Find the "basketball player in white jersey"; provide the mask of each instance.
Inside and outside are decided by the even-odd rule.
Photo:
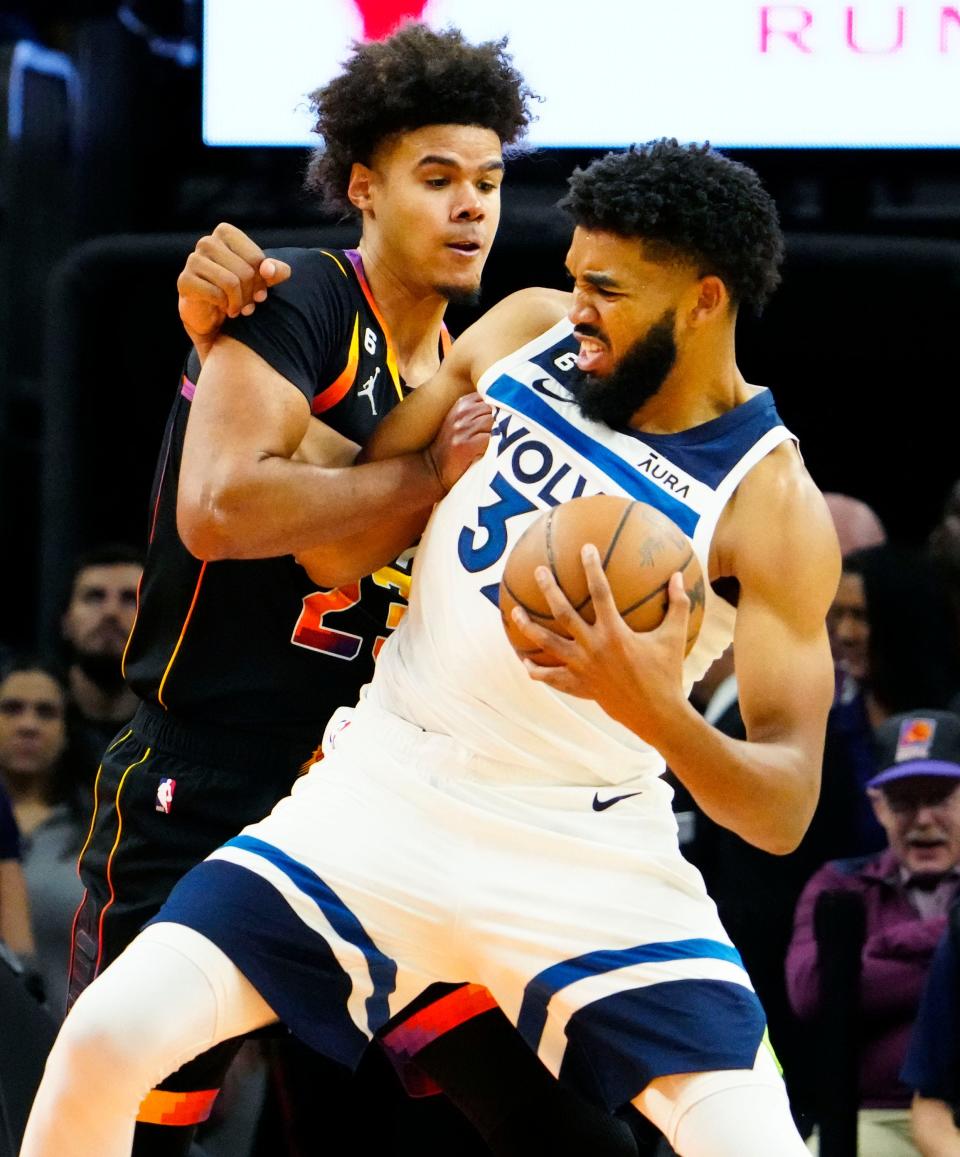
[[[734,333],[738,308],[762,306],[777,281],[782,244],[774,207],[752,172],[704,148],[663,141],[598,161],[573,177],[566,205],[577,224],[567,260],[574,293],[526,290],[495,307],[457,342],[437,377],[387,417],[366,449],[372,459],[425,446],[454,399],[478,389],[496,415],[487,449],[437,507],[419,551],[409,614],[381,653],[375,677],[359,706],[330,720],[323,759],[265,821],[246,829],[183,879],[158,917],[78,1001],[54,1049],[28,1125],[22,1157],[127,1157],[138,1100],[167,1072],[216,1041],[281,1019],[314,1048],[353,1064],[376,1030],[434,980],[483,983],[550,1071],[613,1112],[631,1101],[661,1128],[681,1157],[799,1157],[807,1151],[795,1130],[756,996],[697,873],[680,856],[663,758],[712,817],[766,850],[786,852],[799,842],[814,808],[833,675],[824,621],[839,575],[838,550],[829,515],[766,391],[746,383],[735,364]],[[618,616],[594,549],[583,551],[598,621],[583,623],[544,570],[537,576],[569,640],[519,618],[531,640],[556,656],[556,668],[520,662],[502,632],[495,593],[509,548],[540,511],[580,493],[627,494],[660,507],[686,532],[708,578],[704,621],[695,647],[684,660],[688,603],[678,576],[671,580],[669,614],[656,631],[635,635]],[[734,638],[747,741],[735,741],[711,729],[685,701],[689,686]],[[383,561],[376,532],[346,538],[329,565],[364,572]],[[404,1028],[387,1045],[404,1054]]]

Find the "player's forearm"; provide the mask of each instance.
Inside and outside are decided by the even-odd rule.
[[[390,564],[419,539],[431,512],[431,506],[401,519],[392,515],[387,521],[379,523],[368,532],[297,554],[297,561],[320,586],[339,587],[358,580]]]
[[[653,743],[708,817],[758,848],[779,855],[795,850],[809,824],[818,798],[820,763],[798,745],[786,741],[735,740],[707,724],[692,706],[684,703]]]
[[[446,366],[431,382],[419,387],[381,421],[361,451],[357,461],[361,463],[377,461],[426,449],[437,436],[449,411],[458,398],[472,391],[472,382],[461,374],[456,374]]]
[[[385,515],[400,520],[431,507],[444,493],[429,459],[418,453],[363,466],[330,469],[272,456],[210,476],[192,494],[182,485],[178,501],[178,528],[185,545],[197,557],[209,560],[262,558],[296,554],[383,526]]]
[[[914,1098],[911,1117],[911,1124],[914,1140],[923,1157],[960,1157],[960,1132],[955,1124],[951,1108],[943,1101],[932,1098],[925,1098],[917,1094]]]

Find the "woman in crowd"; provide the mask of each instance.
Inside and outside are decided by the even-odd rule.
[[[0,783],[9,795],[20,834],[22,867],[29,899],[35,946],[33,964],[42,979],[50,1011],[59,1017],[64,1009],[71,924],[82,893],[75,869],[76,858],[86,829],[82,796],[67,760],[66,691],[57,671],[40,661],[24,657],[9,664],[0,680]]]

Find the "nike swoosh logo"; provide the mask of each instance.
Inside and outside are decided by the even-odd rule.
[[[638,791],[629,793],[618,795],[602,801],[597,793],[595,793],[592,803],[593,810],[599,812],[603,811],[617,803],[625,799],[633,797],[643,793]]]

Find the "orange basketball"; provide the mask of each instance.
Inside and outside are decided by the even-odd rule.
[[[532,620],[566,636],[554,619],[533,574],[538,565],[547,566],[573,606],[586,621],[593,623],[595,614],[580,556],[582,546],[590,542],[597,547],[617,608],[628,625],[636,631],[648,631],[661,623],[668,606],[667,583],[674,572],[681,571],[691,605],[686,653],[691,649],[698,635],[704,611],[704,586],[701,568],[689,540],[667,516],[646,503],[619,496],[600,495],[573,499],[546,511],[529,526],[508,556],[499,591],[499,604],[507,637],[518,654],[549,666],[554,660],[523,635],[510,616],[514,605],[522,605]]]

